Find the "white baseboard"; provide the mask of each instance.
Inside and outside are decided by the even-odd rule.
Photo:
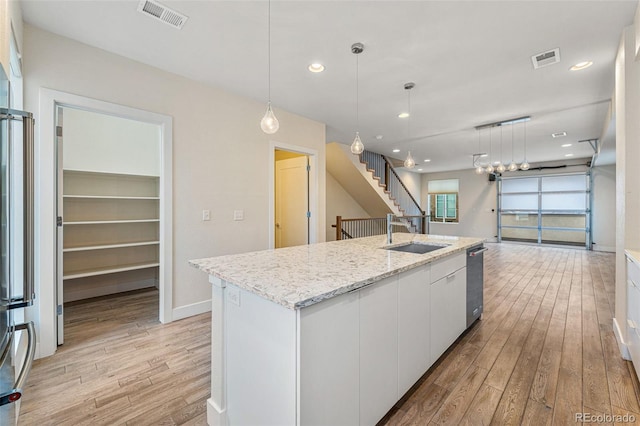
[[[212,305],[211,299],[179,307],[173,309],[172,314],[172,320],[178,320],[192,316],[193,316],[211,311]]]
[[[220,409],[217,405],[210,397],[207,401],[207,423],[211,426],[227,426],[227,421],[226,410]]]
[[[593,246],[593,251],[604,252],[608,252],[615,253],[616,249],[615,246],[601,246],[596,244],[596,245]]]
[[[64,303],[85,299],[130,291],[153,287],[157,288],[158,284],[158,280],[154,279],[148,279],[146,280],[120,283],[85,289],[78,289],[71,291],[65,291],[64,296]]]
[[[613,329],[616,340],[618,344],[619,350],[623,359],[627,360],[631,360],[630,353],[626,343],[624,342],[619,324],[615,317],[613,320]],[[625,324],[626,326],[626,321]]]

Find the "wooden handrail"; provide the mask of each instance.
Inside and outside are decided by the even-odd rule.
[[[421,213],[424,217],[425,211],[422,210],[419,204],[411,194],[410,192],[404,183],[400,178],[396,172],[388,158],[384,155],[382,155],[382,156],[385,161],[387,165],[389,170],[390,170],[398,180],[398,181],[405,190],[409,196],[410,198]]]

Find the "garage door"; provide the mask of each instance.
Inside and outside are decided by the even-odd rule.
[[[498,178],[498,241],[515,241],[545,244],[578,245],[590,248],[591,243],[590,228],[590,173],[570,174]]]

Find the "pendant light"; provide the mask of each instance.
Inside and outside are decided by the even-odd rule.
[[[513,172],[517,170],[518,169],[518,165],[514,162],[514,129],[513,125],[515,124],[511,123],[511,162],[508,167],[507,170],[511,172]]]
[[[503,174],[506,169],[506,168],[502,162],[503,154],[503,148],[502,150],[503,144],[503,126],[500,126],[500,155],[498,164],[496,168],[496,172],[501,174],[502,172]]]
[[[358,55],[363,52],[365,46],[361,43],[354,43],[351,47],[352,53],[356,55],[356,130],[355,137],[352,144],[350,148],[352,153],[356,155],[360,155],[364,150],[364,146],[360,138],[359,133],[359,66]]]
[[[528,170],[530,166],[526,159],[526,121],[523,122],[524,144],[524,160],[520,167],[521,170]]]
[[[415,166],[415,162],[412,156],[411,155],[410,151],[408,151],[408,154],[404,162],[404,167],[410,169],[414,168]]]
[[[409,115],[408,114],[407,121],[407,139],[410,139],[410,129],[411,111],[410,90],[415,87],[415,83],[409,82],[404,85],[404,89],[407,91],[408,107],[407,111]],[[408,154],[404,162],[404,167],[410,169],[415,168],[415,162],[411,154],[408,150]]]
[[[273,134],[277,132],[279,128],[279,123],[271,107],[271,21],[271,1],[269,0],[268,3],[268,103],[266,112],[260,123],[261,128],[265,134]]]

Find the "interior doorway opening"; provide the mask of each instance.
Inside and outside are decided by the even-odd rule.
[[[58,311],[57,340],[59,345],[64,342],[64,305],[68,303],[135,290],[159,288],[160,244],[160,221],[161,129],[159,125],[59,104],[56,109],[57,160],[57,295]]]
[[[309,181],[310,165],[308,155],[301,153],[276,149],[275,154],[275,181],[274,185],[275,189],[275,220],[274,224],[275,248],[280,248],[308,244],[310,235]]]

